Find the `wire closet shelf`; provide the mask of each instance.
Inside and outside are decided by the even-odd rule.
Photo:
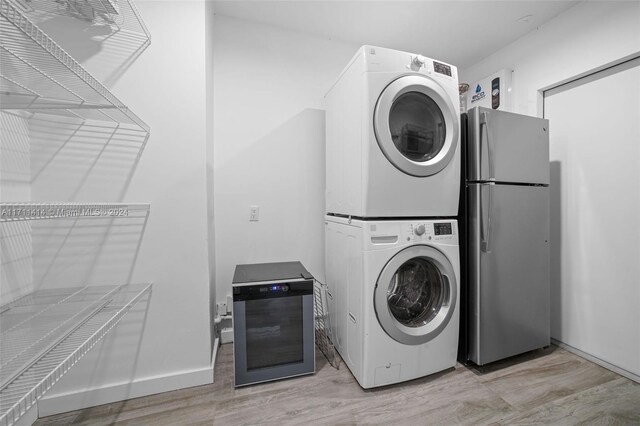
[[[45,13],[49,16],[53,14],[77,18],[95,25],[109,25],[113,31],[111,35],[116,32],[126,32],[130,39],[129,42],[143,49],[150,44],[151,36],[135,5],[132,0],[58,0],[54,1],[48,0],[13,0],[16,6],[27,13],[32,13],[36,11]]]
[[[94,286],[36,291],[0,307],[0,332],[2,337],[0,371],[0,426],[10,426],[16,422],[72,367],[93,347],[141,300],[151,292],[151,283],[114,286]]]
[[[84,119],[105,121],[126,124],[148,133],[150,129],[148,125],[134,113],[35,24],[10,0],[0,0],[0,64],[0,110],[10,110],[27,111],[33,114],[39,113],[57,115],[70,115]]]

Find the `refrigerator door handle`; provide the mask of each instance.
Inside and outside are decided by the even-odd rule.
[[[490,137],[489,122],[489,113],[484,111],[480,115],[480,133],[479,131],[480,139],[480,145],[482,145],[483,127],[486,134],[487,154],[488,158],[489,176],[487,180],[492,181],[496,180],[495,179],[494,158],[493,159],[494,150],[492,138]]]
[[[483,193],[485,185],[481,184],[479,187],[478,196],[479,215],[480,221],[479,232],[480,230],[480,243],[481,251],[485,250],[486,243],[485,216],[485,212],[483,198]]]
[[[482,252],[489,253],[491,252],[490,239],[492,228],[492,219],[494,191],[495,183],[488,183],[481,186],[483,187],[487,186],[489,191],[488,198],[487,220],[485,218],[482,200],[482,187],[480,193],[480,218],[481,222],[480,226],[481,236],[481,248]],[[486,232],[485,229],[485,222],[486,224]]]

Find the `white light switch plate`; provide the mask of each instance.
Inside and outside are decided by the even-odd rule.
[[[259,206],[254,206],[249,206],[249,221],[259,221]]]

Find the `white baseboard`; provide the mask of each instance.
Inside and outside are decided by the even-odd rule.
[[[85,389],[75,392],[57,395],[45,396],[37,402],[39,418],[66,412],[125,400],[155,394],[191,387],[213,383],[213,365],[205,368],[171,373],[166,375],[143,378],[130,382],[113,384],[91,389]]]
[[[582,351],[572,346],[558,340],[551,338],[551,342],[556,345],[566,350],[590,361],[612,371],[640,384],[640,376],[637,375],[624,369],[609,363],[601,359]]]

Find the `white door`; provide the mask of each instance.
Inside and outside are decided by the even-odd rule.
[[[433,247],[422,245],[416,245],[407,248],[398,253],[385,265],[377,281],[374,296],[374,304],[379,323],[388,335],[398,342],[413,345],[425,343],[439,335],[449,322],[454,311],[457,298],[457,284],[453,267],[445,255]]]
[[[434,80],[422,75],[407,75],[394,80],[384,89],[379,98],[374,112],[374,128],[378,144],[386,157],[396,168],[409,175],[420,177],[429,176],[437,173],[447,166],[457,148],[459,133],[459,114],[445,90]]]
[[[640,58],[545,92],[544,105],[545,117],[550,121],[551,199],[551,337],[620,369],[639,380],[640,374],[640,176]]]

